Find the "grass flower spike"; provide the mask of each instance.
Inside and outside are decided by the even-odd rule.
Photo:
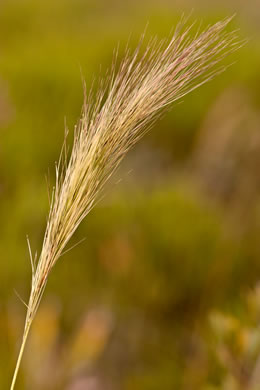
[[[103,81],[100,81],[96,92],[90,91],[85,97],[81,117],[76,127],[71,154],[67,163],[65,143],[59,162],[56,167],[56,184],[51,196],[49,213],[46,230],[40,255],[35,265],[31,255],[32,267],[32,280],[22,343],[10,390],[14,388],[27,337],[49,277],[51,270],[63,252],[66,245],[81,222],[94,206],[103,187],[129,150],[145,133],[166,107],[223,71],[225,67],[217,64],[228,54],[241,46],[235,32],[228,32],[224,30],[231,19],[227,19],[209,27],[204,31],[191,34],[192,26],[186,28],[183,20],[177,27],[171,39],[163,40],[152,39],[143,52],[141,43],[133,53],[127,50],[124,59],[118,67],[114,65]]]

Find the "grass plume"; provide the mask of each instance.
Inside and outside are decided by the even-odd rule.
[[[32,267],[32,280],[22,343],[10,390],[14,388],[28,334],[46,286],[51,270],[63,252],[66,245],[81,222],[94,206],[103,187],[129,150],[148,130],[165,108],[224,70],[225,66],[217,65],[226,55],[235,50],[241,45],[235,32],[224,31],[231,19],[226,19],[206,28],[204,31],[190,35],[193,25],[187,27],[184,19],[179,23],[171,39],[166,40],[151,39],[143,53],[142,48],[142,39],[137,49],[132,54],[128,48],[123,60],[116,71],[116,65],[112,65],[112,69],[100,83],[95,94],[92,89],[85,97],[80,120],[75,129],[73,147],[67,163],[66,140],[59,161],[56,167],[56,183],[51,195],[49,216],[39,259],[35,262],[30,252]]]

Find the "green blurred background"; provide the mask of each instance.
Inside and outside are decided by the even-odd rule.
[[[65,119],[71,134],[80,112],[83,98],[81,76],[81,70],[89,86],[94,75],[104,72],[111,63],[114,49],[119,42],[119,57],[130,36],[134,48],[148,21],[147,35],[168,36],[183,12],[206,24],[236,13],[231,28],[240,28],[241,38],[249,38],[247,45],[228,59],[226,63],[235,62],[225,73],[185,98],[183,102],[175,105],[129,155],[111,183],[107,196],[84,221],[73,238],[71,246],[86,236],[85,241],[62,257],[52,273],[28,342],[16,389],[116,390],[217,390],[260,389],[259,375],[260,337],[259,332],[260,294],[257,286],[260,274],[259,230],[260,226],[260,13],[259,0],[230,0],[214,2],[199,0],[110,0],[1,0],[0,7],[0,233],[0,389],[8,389],[23,330],[25,310],[15,291],[26,301],[29,293],[31,272],[26,237],[28,233],[34,253],[40,251],[48,209],[46,174],[54,179],[54,164],[58,157],[63,140]]]

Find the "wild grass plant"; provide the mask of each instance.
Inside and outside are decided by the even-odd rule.
[[[56,166],[56,183],[50,194],[50,209],[40,255],[38,259],[32,254],[29,246],[32,271],[31,289],[29,298],[22,342],[10,389],[14,389],[19,368],[30,329],[43,295],[51,270],[63,253],[68,242],[81,222],[93,208],[99,199],[105,184],[117,168],[127,153],[149,129],[170,104],[178,100],[225,70],[226,66],[219,64],[226,56],[241,46],[236,32],[227,32],[226,28],[232,18],[228,18],[202,30],[198,29],[192,34],[194,24],[187,27],[187,22],[183,19],[177,26],[171,39],[159,40],[155,38],[151,39],[143,50],[143,36],[138,47],[133,53],[127,48],[123,61],[117,66],[116,58],[111,70],[99,82],[95,93],[93,87],[88,94],[84,86],[85,95],[81,116],[75,128],[73,145],[69,157],[66,145],[66,136],[59,160]]]

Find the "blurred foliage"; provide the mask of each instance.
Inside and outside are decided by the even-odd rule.
[[[92,77],[102,75],[111,63],[114,48],[119,42],[119,58],[123,55],[125,45],[131,34],[130,45],[135,46],[148,21],[147,35],[168,36],[184,10],[188,14],[194,9],[191,19],[203,19],[203,25],[235,12],[237,16],[230,28],[241,27],[241,37],[251,37],[249,43],[226,62],[235,64],[215,80],[187,97],[164,117],[128,157],[107,191],[109,195],[101,202],[77,231],[71,245],[86,237],[85,241],[64,255],[52,274],[27,347],[17,389],[118,390],[173,390],[226,390],[255,389],[248,378],[254,378],[260,353],[259,336],[259,290],[251,291],[259,279],[260,266],[259,229],[260,225],[259,176],[260,135],[259,131],[260,101],[259,74],[260,54],[259,7],[257,1],[219,1],[216,6],[209,2],[189,0],[181,2],[163,1],[45,0],[5,0],[0,3],[0,206],[1,224],[0,247],[1,259],[0,286],[0,388],[8,388],[22,331],[25,309],[13,289],[25,300],[29,293],[30,267],[26,238],[28,233],[34,250],[40,251],[48,206],[45,176],[52,182],[54,177],[54,162],[58,157],[64,134],[64,120],[71,130],[70,139],[82,104],[81,70],[89,87]]]
[[[212,312],[210,316],[210,320],[212,331],[210,347],[218,365],[222,366],[223,372],[219,385],[213,387],[214,389],[231,390],[237,390],[244,389],[257,390],[260,386],[260,357],[259,353],[260,347],[260,331],[259,327],[260,313],[260,288],[258,284],[256,288],[247,293],[243,300],[236,308],[233,313]]]

